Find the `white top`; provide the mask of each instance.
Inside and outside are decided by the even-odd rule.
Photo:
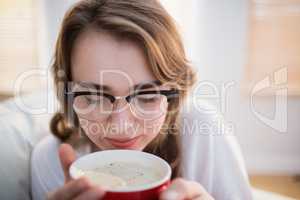
[[[222,125],[224,121],[220,115],[214,113],[200,112],[194,109],[182,115],[181,121],[182,125],[183,169],[183,177],[189,180],[193,180],[198,182],[217,200],[252,200],[251,190],[247,174],[245,168],[239,145],[237,144],[235,136],[231,133]],[[63,185],[64,181],[64,177],[57,151],[60,143],[55,137],[50,135],[45,138],[34,148],[31,160],[32,199],[37,200],[45,199],[47,193],[54,190]],[[89,152],[89,149],[77,151],[77,158]]]

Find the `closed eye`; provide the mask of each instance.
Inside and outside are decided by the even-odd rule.
[[[144,94],[142,95],[137,95],[135,98],[139,101],[143,102],[144,103],[150,103],[155,102],[159,100],[161,95],[159,94]]]

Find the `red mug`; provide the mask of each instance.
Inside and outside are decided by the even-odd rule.
[[[106,188],[106,194],[102,200],[158,200],[161,192],[167,188],[170,183],[171,173],[171,168],[168,163],[164,160],[152,154],[140,151],[130,150],[106,150],[89,154],[82,157],[77,160],[71,165],[70,169],[70,173],[71,177],[75,179],[80,177],[83,175],[78,171],[91,170],[106,165],[113,162],[123,162],[136,163],[154,169],[159,172],[160,175],[158,179],[153,182],[142,185],[134,186],[135,187],[128,186],[117,188]]]

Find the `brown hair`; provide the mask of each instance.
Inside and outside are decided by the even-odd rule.
[[[50,126],[52,133],[63,142],[68,142],[72,144],[72,140],[78,140],[78,135],[83,131],[79,124],[78,117],[74,114],[72,120],[68,114],[74,112],[68,104],[67,98],[64,94],[64,89],[68,81],[72,81],[71,72],[71,51],[75,41],[79,34],[88,27],[92,27],[98,30],[103,30],[108,31],[115,36],[120,38],[129,39],[140,45],[143,49],[152,71],[157,79],[161,82],[174,84],[179,90],[179,98],[170,102],[168,106],[168,112],[163,127],[158,136],[143,150],[159,156],[166,160],[171,166],[173,170],[172,178],[180,176],[180,163],[181,159],[180,140],[179,112],[183,102],[186,97],[188,92],[195,82],[197,77],[196,74],[186,58],[182,42],[173,20],[167,12],[157,0],[82,0],[73,6],[66,14],[64,18],[57,42],[52,68],[58,99],[61,105],[60,111],[53,116]]]

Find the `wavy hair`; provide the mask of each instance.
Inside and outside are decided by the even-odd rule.
[[[79,124],[79,120],[70,106],[64,90],[68,81],[72,81],[71,68],[71,52],[75,41],[79,34],[89,27],[99,30],[104,30],[119,38],[131,40],[141,46],[145,54],[150,67],[156,78],[162,83],[170,83],[175,85],[179,89],[179,98],[170,102],[168,106],[168,112],[165,119],[163,127],[158,135],[143,151],[159,156],[167,161],[171,166],[173,170],[172,179],[181,175],[180,168],[181,159],[180,130],[179,118],[180,110],[188,93],[197,80],[197,75],[186,56],[180,35],[172,18],[157,0],[82,0],[75,4],[65,15],[57,41],[53,61],[51,67],[54,79],[58,100],[60,104],[60,109],[53,117],[50,123],[50,128],[53,134],[62,141],[75,145],[78,138],[79,133],[83,131]],[[74,113],[70,116],[66,113]]]

